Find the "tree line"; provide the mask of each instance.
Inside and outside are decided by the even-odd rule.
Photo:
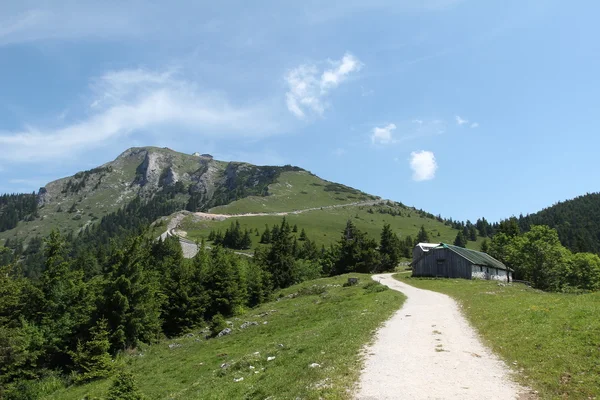
[[[400,257],[400,240],[388,224],[383,227],[379,241],[369,238],[349,221],[336,244],[327,249],[316,245],[306,234],[304,240],[298,242],[285,217],[275,229],[271,227],[269,244],[257,249],[254,258],[240,257],[218,244],[209,249],[201,242],[198,253],[192,260],[184,258],[177,238],[156,241],[148,237],[147,232],[127,234],[92,252],[88,247],[84,252],[79,239],[62,235],[54,230],[43,242],[42,267],[37,277],[26,277],[23,272],[24,261],[12,259],[0,268],[0,382],[4,398],[21,398],[27,391],[27,381],[41,378],[57,369],[78,383],[113,375],[111,359],[119,352],[136,347],[141,343],[154,343],[162,338],[176,336],[209,324],[214,335],[224,327],[223,319],[271,299],[274,291],[309,279],[352,272],[376,272],[395,269]],[[12,253],[9,249],[0,246],[0,254]]]
[[[522,232],[517,219],[513,218],[499,223],[498,231],[489,242],[487,240],[482,243],[482,249],[508,266],[514,269],[514,278],[530,282],[533,287],[543,290],[565,292],[600,291],[600,258],[597,254],[581,252],[573,253],[561,243],[557,230],[544,225],[529,226],[527,231]]]

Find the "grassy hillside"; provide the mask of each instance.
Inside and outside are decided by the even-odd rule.
[[[212,208],[209,212],[221,214],[263,213],[287,211],[367,201],[378,198],[346,186],[326,181],[305,171],[300,172],[285,172],[280,175],[275,183],[271,184],[268,189],[269,196],[250,196],[233,202],[229,204]]]
[[[209,156],[199,156],[180,153],[166,148],[142,147],[127,150],[114,160],[99,167],[48,183],[38,194],[38,206],[36,216],[22,217],[15,228],[0,232],[0,244],[9,238],[27,240],[35,236],[47,236],[52,229],[60,229],[63,233],[76,232],[125,206],[138,195],[146,200],[167,189],[178,193],[172,201],[177,202],[179,209],[206,210],[211,207],[218,213],[270,212],[353,203],[377,198],[346,186],[326,181],[298,167],[256,166],[247,163],[218,161]],[[0,203],[0,219],[4,209]]]
[[[371,339],[374,330],[403,304],[403,294],[385,288],[371,280],[369,275],[352,274],[360,279],[359,285],[345,288],[340,285],[346,282],[349,275],[306,282],[283,290],[278,296],[278,300],[249,311],[232,319],[234,331],[231,335],[207,340],[197,331],[188,336],[133,350],[116,363],[133,372],[141,391],[150,399],[262,399],[266,398],[279,399],[345,399],[351,397],[351,391],[360,371],[360,348]],[[58,389],[43,398],[50,399],[80,399],[87,395],[97,397],[105,396],[111,380],[102,380],[84,385]],[[244,329],[239,328],[245,320],[259,323]],[[44,382],[45,387],[52,388],[52,382]],[[268,362],[267,357],[276,357]],[[311,367],[314,362],[320,365]]]
[[[425,226],[432,241],[453,243],[458,231],[435,219],[428,218],[416,210],[396,204],[390,206],[383,202],[375,205],[353,206],[320,209],[298,214],[291,213],[285,216],[292,226],[296,224],[299,230],[297,236],[304,227],[309,238],[318,244],[328,246],[338,240],[349,218],[361,230],[366,232],[370,236],[378,239],[384,224],[389,223],[394,231],[402,238],[410,235],[415,238],[421,226]],[[222,221],[201,220],[190,214],[182,220],[181,229],[187,233],[187,237],[193,240],[206,239],[211,229],[224,231],[232,222],[239,221],[243,229],[258,230],[262,233],[267,223],[270,227],[281,222],[282,216],[278,215],[243,217],[230,218]],[[468,242],[468,248],[478,249],[483,238],[478,238],[477,242]],[[253,243],[253,248],[259,245],[260,236],[251,235]],[[394,216],[389,211],[399,214]],[[222,210],[228,210],[226,205]]]
[[[546,293],[518,284],[505,286],[495,282],[474,280],[422,279],[396,275],[398,279],[417,287],[445,293],[459,301],[466,316],[482,336],[489,346],[508,363],[514,365],[520,372],[517,377],[522,382],[537,390],[543,399],[592,399],[600,396],[600,292],[581,295]]]

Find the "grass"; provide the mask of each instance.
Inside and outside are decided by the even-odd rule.
[[[228,214],[274,212],[288,211],[341,204],[345,204],[371,200],[375,200],[376,198],[351,188],[335,185],[305,171],[298,172],[284,172],[280,174],[276,183],[269,185],[269,196],[250,196],[233,202],[227,205],[215,207],[209,211],[213,213]]]
[[[532,289],[520,284],[500,285],[496,282],[472,280],[413,278],[395,275],[397,279],[418,287],[448,294],[459,302],[465,315],[490,347],[518,372],[517,379],[536,390],[542,399],[592,399],[600,396],[600,292],[580,295],[547,293]]]
[[[377,206],[351,206],[310,211],[300,214],[290,214],[285,217],[292,227],[295,223],[298,227],[298,234],[304,228],[309,238],[318,244],[328,246],[338,241],[346,224],[347,220],[352,220],[357,227],[373,238],[379,240],[382,227],[385,223],[389,223],[394,231],[402,238],[410,235],[415,238],[422,224],[431,236],[431,241],[453,243],[456,236],[457,231],[437,220],[423,217],[416,211],[405,207],[397,206],[393,207],[403,214],[396,216],[379,213],[378,209],[391,209],[385,205]],[[212,221],[208,220],[198,221],[192,216],[186,217],[181,224],[189,239],[194,240],[206,239],[212,229],[225,231],[232,222],[239,221],[243,229],[257,230],[262,234],[267,223],[270,227],[281,222],[282,216],[268,216],[238,217],[220,221]],[[477,242],[468,242],[468,248],[479,249],[482,238],[478,238]],[[251,238],[253,242],[253,248],[259,245],[260,237],[253,234]],[[368,212],[373,209],[373,213]]]
[[[375,329],[401,307],[404,297],[400,292],[389,290],[371,280],[369,275],[352,274],[306,282],[281,291],[279,299],[231,319],[235,326],[232,335],[206,340],[195,330],[194,337],[183,337],[132,351],[121,359],[121,363],[134,373],[138,386],[149,399],[291,399],[349,399],[359,375],[361,362],[361,349],[372,337]],[[84,385],[60,389],[44,398],[51,399],[80,399],[87,395],[101,397],[105,395],[111,380],[103,380]],[[342,287],[349,276],[360,277],[359,286]],[[241,330],[239,326],[245,321],[257,321],[258,325]],[[267,357],[276,357],[268,362]],[[320,365],[310,367],[314,362]]]

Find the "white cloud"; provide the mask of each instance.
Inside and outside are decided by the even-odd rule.
[[[304,118],[310,112],[314,113],[318,115],[322,115],[327,107],[326,97],[332,89],[334,89],[347,79],[351,73],[358,71],[362,68],[362,64],[356,57],[349,53],[346,53],[341,60],[333,61],[329,61],[331,68],[321,71],[316,65],[304,64],[299,66],[289,71],[285,77],[288,86],[288,90],[286,94],[286,103],[288,110],[298,118]]]
[[[461,118],[460,116],[456,115],[455,117],[456,123],[460,126],[461,126],[468,123],[469,121],[466,119]]]
[[[479,123],[475,122],[474,122],[469,126],[472,128],[477,128],[479,127]]]
[[[216,135],[230,135],[246,137],[258,137],[270,134],[277,129],[269,108],[261,104],[237,106],[231,104],[222,94],[202,91],[192,82],[177,78],[175,71],[157,72],[141,69],[108,72],[94,81],[89,109],[85,118],[66,124],[58,128],[42,128],[31,126],[19,131],[0,132],[0,159],[12,161],[38,161],[61,157],[77,150],[87,149],[102,145],[109,140],[141,132],[163,129],[171,135],[181,132],[205,136]]]
[[[430,180],[435,177],[435,173],[438,167],[435,158],[434,153],[429,151],[419,151],[417,152],[412,152],[410,156],[410,167],[413,172],[412,179],[417,182],[422,181]]]
[[[389,144],[394,142],[392,135],[392,131],[397,128],[395,124],[391,123],[383,127],[376,127],[372,129],[371,139],[372,143],[377,144]]]

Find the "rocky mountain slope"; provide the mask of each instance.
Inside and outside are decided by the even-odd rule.
[[[270,185],[277,185],[278,178],[284,173],[289,181],[302,181],[305,189],[299,202],[319,206],[348,203],[375,198],[357,190],[325,181],[298,167],[258,166],[240,162],[226,162],[215,160],[211,155],[195,153],[191,155],[177,152],[167,148],[143,147],[128,149],[114,160],[99,167],[48,183],[37,195],[37,209],[29,215],[19,215],[14,228],[7,224],[0,234],[0,243],[9,239],[21,239],[26,243],[31,237],[47,235],[54,227],[66,233],[79,231],[105,216],[125,206],[137,197],[147,200],[159,193],[168,193],[172,201],[179,204],[178,208],[192,211],[206,211],[214,207],[245,199],[254,204],[262,203],[271,196]],[[287,195],[278,197],[276,203],[280,205],[282,200],[290,207],[294,207],[295,190],[288,190]],[[0,204],[0,220],[2,217],[2,204]]]

